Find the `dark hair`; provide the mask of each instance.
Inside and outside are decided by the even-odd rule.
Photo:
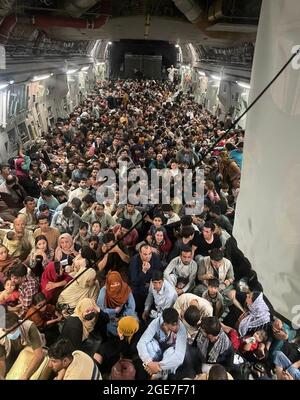
[[[15,232],[13,231],[8,231],[6,235],[6,238],[9,240],[14,240],[15,234]]]
[[[41,292],[36,293],[32,298],[32,301],[33,305],[36,305],[41,302],[46,300],[46,296]]]
[[[223,225],[221,221],[216,219],[211,219],[210,222],[212,222],[214,225],[216,230],[216,226],[217,227],[223,228],[222,224]]]
[[[92,195],[88,194],[86,195],[82,198],[82,202],[84,202],[90,204],[94,203],[95,201],[94,197]]]
[[[104,234],[103,237],[103,244],[106,244],[112,241],[115,241],[115,236],[113,232],[108,232]]]
[[[214,248],[215,249],[212,249],[209,255],[211,259],[212,260],[216,261],[220,261],[222,260],[224,256],[224,252],[222,250]]]
[[[18,315],[13,312],[9,311],[5,313],[5,329],[10,329],[12,328],[19,323],[19,319]]]
[[[184,318],[187,323],[191,326],[193,327],[197,327],[198,324],[200,319],[201,315],[200,311],[196,305],[190,305],[186,310],[184,314]]]
[[[35,201],[35,199],[34,198],[30,196],[26,196],[24,200],[24,205],[25,205],[29,202]]]
[[[235,146],[231,143],[226,143],[225,146],[226,150],[229,151],[235,150]]]
[[[208,380],[228,380],[228,376],[226,370],[222,365],[218,364],[215,364],[210,368],[208,376]]]
[[[92,235],[91,237],[90,235],[89,242],[90,243],[93,241],[97,241],[97,243],[99,243],[99,239],[98,236],[94,235]]]
[[[192,224],[192,216],[190,215],[186,215],[182,217],[181,220],[181,225],[184,226],[188,226]]]
[[[141,251],[144,247],[145,248],[151,247],[149,244],[144,242],[144,244],[143,242],[139,248],[139,253],[141,253]]]
[[[49,206],[46,204],[41,204],[39,207],[39,211],[42,212],[49,210],[50,210]]]
[[[40,193],[42,194],[40,195],[47,196],[49,196],[47,197],[51,196],[51,192],[47,189],[43,188]]]
[[[99,224],[101,228],[101,223],[99,221],[95,221],[90,225],[92,226],[96,224]]]
[[[48,350],[48,354],[49,358],[58,359],[58,360],[62,360],[65,358],[71,358],[72,356],[72,352],[74,351],[74,347],[69,339],[59,339],[57,342],[50,346]]]
[[[213,232],[215,229],[215,225],[212,223],[214,222],[208,221],[206,222],[205,223],[203,227],[206,228],[208,228],[212,230]]]
[[[79,198],[75,197],[71,200],[71,204],[75,206],[76,209],[80,208],[80,207],[82,203],[82,202]]]
[[[47,220],[49,223],[48,218],[48,217],[43,215],[39,215],[37,219],[39,223],[41,220]]]
[[[70,218],[72,216],[73,212],[73,211],[72,207],[68,206],[65,206],[62,210],[62,215],[68,218]]]
[[[133,225],[131,220],[129,219],[124,219],[121,223],[121,227],[125,228],[125,229],[129,230],[131,229]]]
[[[187,238],[194,234],[194,232],[195,232],[193,227],[191,226],[183,226],[181,230],[181,235],[183,238]]]
[[[12,277],[12,275],[18,277],[23,277],[27,275],[27,269],[25,265],[21,263],[18,264],[12,267],[10,274]]]
[[[166,204],[162,205],[162,210],[166,212],[171,211],[173,211],[173,208],[171,204]],[[171,162],[173,162],[172,159]]]
[[[162,214],[160,213],[156,213],[155,215],[154,213],[153,219],[158,218],[160,218],[163,223],[164,218]]]
[[[35,240],[35,245],[39,242],[37,241],[43,240],[47,242],[47,250],[48,248],[48,241],[46,237],[47,236],[41,235],[40,235],[36,237]]]
[[[172,308],[167,308],[163,310],[162,315],[164,323],[168,324],[172,324],[177,323],[179,319],[179,315],[176,309]]]
[[[176,288],[180,282],[181,283],[185,285],[184,286],[188,284],[189,280],[189,278],[187,277],[181,277],[183,276],[177,278]]]
[[[218,336],[221,330],[221,326],[220,322],[217,317],[213,316],[211,317],[204,317],[201,322],[201,327],[207,335],[208,334],[215,336]]]
[[[206,282],[208,282],[208,287],[220,288],[219,287],[219,279],[215,278],[211,278],[213,279],[210,279]]]
[[[80,220],[79,229],[83,229],[84,228],[88,229],[89,226],[88,223],[81,221]]]
[[[152,274],[151,280],[154,281],[159,281],[164,279],[164,275],[162,271],[160,270],[154,270]]]
[[[87,267],[89,264],[89,266],[94,262],[95,262],[97,258],[96,255],[95,251],[93,250],[88,246],[83,246],[81,249],[80,253],[82,258],[86,259],[87,263]]]
[[[253,291],[252,294],[252,300],[253,302],[258,298],[261,293],[262,292],[257,291]]]
[[[219,206],[217,205],[212,205],[210,208],[210,212],[212,212],[218,215],[221,215],[221,210]]]
[[[184,252],[192,252],[192,250],[191,246],[187,245],[182,245],[180,251],[180,255]]]

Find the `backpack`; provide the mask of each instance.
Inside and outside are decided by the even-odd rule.
[[[235,381],[236,380],[249,380],[251,372],[251,363],[248,362],[242,355],[235,351],[233,361],[233,365],[229,368],[228,372],[231,374]]]
[[[113,380],[135,380],[136,370],[133,364],[132,360],[123,358],[122,358],[112,367],[110,379]]]

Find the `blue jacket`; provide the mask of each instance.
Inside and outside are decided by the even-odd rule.
[[[146,274],[142,271],[142,261],[140,255],[136,254],[131,260],[128,271],[129,283],[132,289],[133,293],[143,294],[147,296],[150,283],[152,276],[153,271],[158,269],[162,270],[162,267],[160,258],[157,254],[153,253],[150,262],[151,267]]]

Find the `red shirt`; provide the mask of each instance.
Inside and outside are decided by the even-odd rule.
[[[134,229],[129,233],[128,233],[124,239],[122,241],[125,246],[136,246],[138,238],[138,233],[136,229]],[[121,228],[121,225],[119,224],[115,226],[114,226],[112,230],[115,235]],[[122,234],[121,237],[123,236]]]
[[[245,343],[244,340],[245,339],[249,338],[251,336],[248,336],[242,339],[239,336],[237,331],[233,329],[228,333],[228,334],[233,346],[236,351],[245,352],[243,349]],[[253,351],[257,349],[259,344],[256,342],[254,343],[252,343],[249,351]]]

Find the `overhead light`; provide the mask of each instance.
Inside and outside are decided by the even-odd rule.
[[[72,74],[76,72],[78,70],[76,69],[71,69],[66,72],[68,74]]]
[[[109,40],[108,45],[112,45],[112,42],[110,41]]]
[[[34,82],[47,79],[50,77],[50,74],[46,74],[44,75],[34,76],[32,80],[32,82]]]
[[[8,85],[8,83],[2,83],[4,84],[0,84],[0,90],[1,90],[7,87]]]
[[[55,73],[51,73],[50,76],[53,76],[54,74]]]
[[[85,66],[81,68],[81,71],[86,71],[91,67],[89,66]]]
[[[212,75],[210,76],[215,80],[221,81],[221,77],[220,76]]]
[[[235,82],[239,85],[239,86],[243,88],[250,89],[250,85],[244,82],[238,81]]]
[[[10,80],[9,83],[9,84],[13,85],[11,84],[14,84],[15,81],[14,80]]]
[[[204,76],[206,76],[205,72],[199,71],[198,70],[199,75]]]
[[[176,44],[175,47],[178,48],[180,47],[179,44]]]

